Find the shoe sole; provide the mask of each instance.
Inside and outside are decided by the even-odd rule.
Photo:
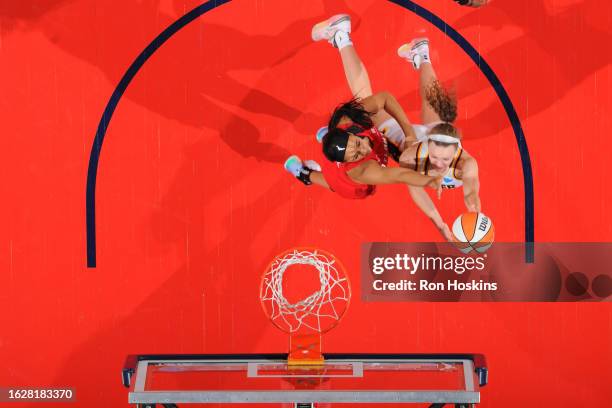
[[[325,35],[319,33],[326,33],[326,29],[327,27],[331,28],[345,21],[350,21],[350,16],[346,14],[339,14],[332,17],[322,22],[318,23],[314,26],[312,30],[311,35],[313,41],[328,40]]]
[[[409,58],[409,54],[411,50],[423,44],[428,44],[429,42],[428,38],[416,38],[418,39],[413,39],[411,42],[404,44],[398,48],[397,53],[400,57],[405,58]]]
[[[322,126],[324,127],[319,128],[316,133],[316,136],[315,136],[318,143],[322,143],[324,136],[328,133],[328,129],[329,130],[327,126]]]
[[[298,160],[300,163],[301,161],[297,155],[292,155],[284,162],[284,166],[285,170],[289,171],[290,173],[290,169],[288,168],[288,164],[294,159]]]

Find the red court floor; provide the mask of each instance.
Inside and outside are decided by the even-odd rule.
[[[139,70],[118,104],[107,131],[98,166],[96,193],[97,268],[86,268],[85,196],[89,158],[98,123],[115,87],[136,57],[163,29],[201,2],[189,0],[43,0],[0,2],[0,176],[0,324],[0,386],[75,386],[79,406],[127,406],[127,393],[118,376],[126,353],[246,353],[287,351],[287,338],[267,321],[258,303],[260,273],[273,256],[291,247],[316,245],[333,253],[348,267],[356,294],[344,321],[323,340],[327,352],[475,352],[487,355],[491,372],[490,385],[483,389],[483,407],[573,407],[609,405],[612,373],[612,311],[609,303],[454,303],[362,303],[358,292],[360,243],[370,241],[438,241],[438,231],[414,206],[404,186],[382,186],[372,199],[348,201],[320,188],[300,185],[281,166],[289,154],[324,160],[313,134],[325,123],[332,108],[351,97],[336,49],[310,40],[311,25],[335,13],[348,12],[354,17],[353,43],[368,68],[374,89],[395,93],[411,119],[418,121],[419,103],[416,71],[395,55],[398,46],[425,30],[431,41],[433,63],[441,80],[456,91],[465,148],[479,160],[483,211],[494,220],[497,241],[521,241],[524,237],[523,173],[514,133],[504,108],[484,74],[455,42],[414,13],[388,1],[233,0],[199,17],[169,39]],[[536,241],[612,241],[612,190],[607,186],[612,140],[611,2],[604,0],[496,0],[481,10],[461,7],[449,0],[414,0],[445,20],[471,43],[496,73],[513,103],[527,139],[534,179]],[[464,210],[461,191],[450,191],[437,204],[448,223]]]

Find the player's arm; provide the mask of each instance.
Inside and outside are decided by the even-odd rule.
[[[406,146],[417,140],[416,139],[416,135],[404,111],[395,97],[390,92],[382,91],[363,99],[362,104],[367,111],[374,114],[382,110],[386,111],[389,114],[397,121],[405,135],[407,141]]]
[[[331,190],[330,186],[329,185],[325,179],[322,173],[322,172],[317,171],[313,170],[310,174],[310,179],[312,183],[323,187],[327,189]]]
[[[373,185],[388,184],[399,184],[401,183],[414,186],[425,187],[430,187],[437,190],[439,195],[441,191],[441,177],[425,176],[410,169],[399,167],[390,168],[381,166],[373,161],[368,161],[360,166],[352,170],[348,173],[352,180],[360,183]]]
[[[464,195],[464,200],[467,210],[473,212],[481,212],[481,204],[479,196],[479,188],[480,186],[478,174],[478,166],[476,161],[474,158],[470,158],[463,164],[462,171],[462,176]]]
[[[449,228],[440,215],[433,201],[424,189],[420,187],[409,186],[409,192],[414,202],[434,224],[447,241],[452,241],[452,236]]]

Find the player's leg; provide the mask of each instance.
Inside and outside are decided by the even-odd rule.
[[[368,73],[366,68],[353,45],[349,45],[339,49],[345,75],[350,89],[354,97],[359,98],[364,98],[372,95],[372,88]]]
[[[286,170],[300,181],[306,185],[315,184],[330,189],[328,184],[321,173],[321,168],[319,164],[312,160],[303,161],[297,156],[293,155],[288,158],[285,163],[284,166]]]
[[[413,67],[418,71],[419,77],[419,88],[421,99],[421,110],[422,122],[428,129],[440,122],[452,123],[456,120],[457,114],[457,102],[455,96],[450,92],[444,88],[437,78],[429,57],[429,44],[428,40],[424,38],[420,38],[402,46],[398,50],[398,55],[412,63]]]
[[[333,16],[328,19],[317,24],[312,29],[312,37],[313,41],[318,41],[325,40],[339,50],[346,78],[350,89],[354,97],[363,98],[372,95],[372,89],[367,70],[358,55],[353,44],[350,36],[351,30],[351,25],[350,16],[346,14],[339,14]]]
[[[312,39],[315,41],[325,40],[338,49],[341,59],[346,79],[349,87],[353,96],[357,98],[364,98],[372,95],[372,88],[367,69],[363,63],[356,50],[350,37],[351,27],[350,16],[343,14],[339,14],[315,25],[312,30]],[[372,118],[375,125],[377,126],[391,117],[385,112],[380,112]]]
[[[325,40],[339,50],[347,82],[354,97],[363,98],[373,95],[372,87],[367,70],[356,50],[350,36],[351,29],[350,18],[347,14],[340,14],[315,25],[312,31],[312,39],[316,41]],[[374,124],[390,142],[391,155],[397,160],[405,145],[405,136],[399,124],[386,111],[380,111],[371,117]],[[327,132],[327,127],[322,127],[317,132],[317,139],[320,143]]]
[[[442,121],[440,117],[428,100],[428,95],[431,91],[432,87],[437,86],[437,78],[429,56],[429,41],[425,38],[416,38],[409,43],[401,46],[398,50],[398,55],[403,58],[412,63],[413,67],[418,71],[419,77],[419,92],[421,99],[421,119],[423,124],[429,124]]]

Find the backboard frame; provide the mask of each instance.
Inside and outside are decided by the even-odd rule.
[[[351,365],[354,377],[363,373],[362,363],[461,363],[463,367],[464,386],[462,390],[316,390],[239,390],[147,391],[145,387],[147,369],[150,364],[176,363],[181,364],[216,363],[243,363],[248,365],[248,371],[252,376],[257,364],[281,364],[287,362],[288,354],[219,354],[129,355],[126,359],[122,372],[123,385],[129,388],[134,380],[134,387],[129,393],[128,402],[140,406],[148,404],[207,403],[385,403],[475,404],[480,402],[480,388],[488,383],[488,370],[485,357],[480,354],[346,354],[324,353],[325,362]]]

